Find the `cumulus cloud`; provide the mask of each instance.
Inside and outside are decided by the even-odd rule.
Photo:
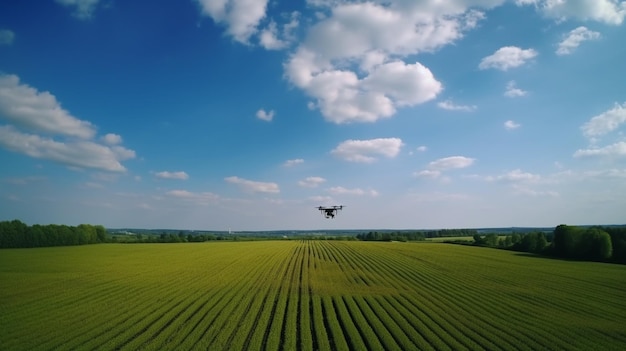
[[[483,70],[491,68],[506,71],[509,69],[521,66],[531,59],[537,56],[539,54],[533,49],[523,49],[513,46],[507,46],[499,49],[493,54],[482,59],[479,65],[479,69]]]
[[[275,113],[274,112],[273,110],[268,111],[262,110],[264,109],[259,109],[256,114],[256,117],[259,119],[266,121],[272,121],[273,118]]]
[[[15,35],[13,31],[6,29],[0,29],[0,45],[11,45],[15,39]]]
[[[120,145],[121,137],[115,134],[107,134],[100,139],[104,144],[94,141],[96,130],[92,123],[78,119],[62,108],[60,104],[53,95],[48,92],[40,92],[36,89],[21,83],[18,76],[0,74],[0,117],[6,120],[11,124],[0,127],[0,145],[8,149],[34,158],[50,160],[73,167],[88,168],[122,173],[125,169],[121,162],[135,157],[135,152]]]
[[[403,144],[401,139],[397,138],[377,138],[379,139],[361,140],[348,140],[339,144],[331,153],[338,157],[350,162],[369,163],[376,161],[379,156],[390,158],[396,157],[400,150]]]
[[[453,169],[465,168],[471,166],[475,161],[475,159],[462,156],[452,156],[450,157],[442,158],[429,163],[427,168],[432,171],[443,171]]]
[[[521,127],[521,124],[519,124],[511,120],[507,120],[504,124],[505,129],[509,130],[513,130],[518,128]]]
[[[56,0],[56,2],[64,6],[69,7],[73,7],[74,9],[73,15],[78,18],[83,20],[91,18],[100,0]]]
[[[615,156],[626,156],[626,142],[621,141],[604,147],[599,148],[579,149],[574,153],[574,157],[592,157]]]
[[[274,20],[270,20],[269,24],[259,32],[259,44],[267,50],[279,50],[287,48],[295,39],[293,32],[299,25],[299,12],[295,11],[290,16],[289,22],[282,25],[282,30],[280,30],[277,24]]]
[[[621,105],[616,103],[613,109],[611,109],[591,118],[588,122],[584,124],[581,128],[584,135],[589,138],[597,138],[615,130],[621,125],[626,122],[626,101]]]
[[[313,188],[318,186],[323,183],[326,182],[326,178],[318,177],[314,176],[316,177],[308,177],[303,180],[298,181],[298,185],[305,187]]]
[[[516,82],[512,80],[507,83],[506,89],[504,95],[507,97],[515,98],[516,97],[521,97],[527,95],[527,91],[520,89],[516,86]]]
[[[0,145],[10,150],[27,155],[34,158],[51,160],[57,162],[70,166],[96,169],[115,172],[122,172],[126,170],[119,161],[135,158],[135,152],[131,150],[118,146],[114,147],[109,147],[89,141],[80,140],[76,141],[62,142],[56,141],[51,138],[43,137],[33,134],[23,133],[10,126],[0,126]]]
[[[432,52],[461,38],[465,32],[475,27],[484,16],[481,12],[457,2],[425,1],[379,1],[350,3],[342,1],[309,1],[309,5],[323,7],[325,14],[317,24],[312,25],[303,42],[285,64],[286,75],[292,84],[301,89],[314,100],[308,107],[318,109],[327,120],[337,123],[360,122],[372,122],[393,116],[398,108],[418,105],[435,99],[442,90],[442,85],[427,67],[418,62],[406,61],[407,57],[423,52]],[[498,0],[486,1],[475,4],[487,8],[503,3]]]
[[[258,25],[265,16],[268,0],[197,0],[201,8],[203,14],[212,18],[215,23],[226,26],[226,33],[231,36],[237,41],[246,44],[248,43],[251,36],[258,32]]]
[[[380,194],[375,190],[371,189],[367,190],[364,190],[360,188],[356,188],[350,189],[342,187],[338,186],[340,187],[333,187],[328,189],[328,192],[332,194],[333,195],[346,195],[363,196],[377,197]]]
[[[428,147],[423,145],[418,147],[417,146],[416,151],[420,152],[424,152],[427,151],[428,148],[426,148]]]
[[[108,133],[101,138],[104,143],[111,145],[117,145],[122,143],[122,137],[119,135],[111,133]]]
[[[561,20],[569,18],[574,18],[582,20],[591,20],[613,25],[620,25],[623,21],[626,14],[626,1],[614,0],[516,0],[517,5],[533,5],[545,16]]]
[[[569,32],[567,36],[563,41],[559,43],[558,48],[555,53],[558,55],[566,55],[570,54],[584,41],[595,40],[600,38],[600,33],[592,31],[583,26],[581,26]]]
[[[287,160],[283,165],[286,167],[290,167],[294,166],[298,164],[304,163],[304,160],[302,159],[290,159],[292,160]]]
[[[87,139],[93,137],[96,131],[92,124],[86,121],[79,120],[61,107],[60,103],[56,100],[55,96],[46,91],[40,92],[26,84],[21,84],[18,76],[14,75],[0,75],[0,116],[19,126],[51,134],[59,134]]]
[[[237,177],[238,176],[231,176],[224,179],[229,183],[237,185],[245,192],[256,193],[256,192],[267,193],[279,193],[280,191],[279,187],[276,183],[268,182],[262,182],[249,180]]]
[[[164,171],[155,173],[155,177],[162,179],[172,179],[183,180],[187,180],[189,177],[187,173],[183,171],[171,172],[167,171]]]
[[[455,104],[450,100],[447,100],[440,102],[436,105],[441,108],[446,110],[457,111],[465,111],[470,112],[476,110],[477,106],[473,105],[459,105]]]

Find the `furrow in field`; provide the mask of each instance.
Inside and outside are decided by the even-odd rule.
[[[345,307],[351,320],[368,350],[386,350],[399,349],[397,345],[389,335],[384,333],[380,330],[377,330],[382,334],[377,334],[373,329],[372,325],[368,321],[363,314],[359,305],[355,302],[353,298],[349,296],[342,296],[341,301]]]
[[[203,349],[220,349],[226,346],[223,335],[230,335],[236,322],[231,322],[230,318],[238,306],[242,305],[242,301],[245,301],[246,297],[250,298],[250,292],[252,288],[248,282],[255,279],[250,278],[241,280],[236,286],[237,290],[229,289],[233,292],[226,294],[228,301],[224,302],[220,310],[215,314],[202,333],[199,340],[194,344],[194,348]],[[262,265],[257,265],[251,276],[261,280],[265,273],[265,267]],[[277,257],[268,257],[268,259],[274,260]]]

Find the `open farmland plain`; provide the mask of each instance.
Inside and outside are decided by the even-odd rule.
[[[543,349],[622,350],[626,345],[626,267],[621,265],[553,260],[493,249],[434,243],[385,243],[329,241],[261,241],[176,244],[107,244],[73,247],[0,250],[0,350],[92,350],[182,349],[215,350],[421,350],[507,349],[538,350]]]

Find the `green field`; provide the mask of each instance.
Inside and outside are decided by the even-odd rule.
[[[494,249],[435,243],[394,243],[319,241],[262,241],[173,244],[106,244],[72,247],[0,250],[0,350],[139,350],[189,349],[208,350],[418,350],[509,349],[536,350],[545,349],[622,350],[626,345],[626,266],[600,263],[562,261]]]

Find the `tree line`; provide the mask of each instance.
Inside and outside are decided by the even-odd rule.
[[[562,225],[556,226],[552,233],[532,232],[525,234],[515,234],[503,236],[494,233],[483,236],[477,234],[473,236],[475,245],[501,248],[524,252],[528,252],[568,259],[619,263],[626,264],[626,227],[606,227],[598,226],[586,227]]]
[[[422,241],[427,239],[425,238],[451,237],[459,237],[466,236],[470,237],[478,234],[478,231],[474,229],[442,229],[438,230],[432,230],[410,231],[406,230],[402,231],[385,231],[381,232],[377,231],[372,231],[365,233],[356,234],[356,240],[367,241]]]
[[[100,225],[81,224],[77,226],[58,225],[54,224],[46,225],[39,225],[37,224],[30,226],[18,220],[0,221],[0,248],[28,248],[32,247],[65,246],[92,244],[104,242],[107,240],[106,229]]]

